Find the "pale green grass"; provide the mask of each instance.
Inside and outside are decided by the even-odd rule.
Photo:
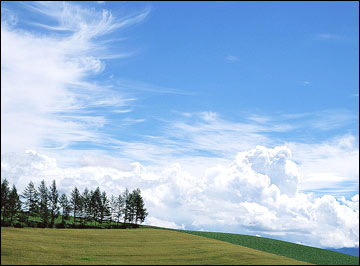
[[[26,228],[1,228],[1,264],[65,264],[69,265],[90,264],[224,264],[248,264],[293,264],[308,264],[304,262],[220,241],[168,230],[146,229],[120,230],[94,229],[48,229]]]

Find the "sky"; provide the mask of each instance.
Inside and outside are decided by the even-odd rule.
[[[144,223],[173,228],[240,233],[274,238],[318,247],[335,248],[359,247],[359,3],[354,1],[308,2],[133,2],[119,1],[25,2],[1,1],[1,176],[22,191],[31,180],[38,184],[44,178],[48,185],[54,178],[61,192],[69,193],[75,187],[92,190],[98,186],[111,195],[118,195],[126,188],[141,189],[149,214]]]

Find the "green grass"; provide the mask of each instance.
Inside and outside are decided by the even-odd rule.
[[[239,265],[260,264],[276,265],[285,264],[306,264],[305,262],[225,242],[175,231],[154,229],[153,228],[117,230],[100,229],[96,230],[88,229],[52,229],[30,228],[3,228],[1,230],[1,264],[38,264],[65,264],[69,265],[92,264],[167,264],[215,264],[222,265],[235,264]]]
[[[292,243],[278,240],[260,237],[236,234],[225,233],[205,232],[194,231],[178,230],[179,231],[212,239],[219,240],[267,252],[315,264],[326,265],[359,265],[359,258],[354,256],[344,254],[323,249],[316,248]]]

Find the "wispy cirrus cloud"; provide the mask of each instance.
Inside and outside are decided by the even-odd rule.
[[[282,134],[282,138],[294,132],[305,132],[309,129],[325,131],[331,130],[343,127],[357,121],[357,116],[346,110],[327,110],[310,113],[293,114],[259,115],[252,113],[246,114],[245,112],[241,119],[237,121],[225,120],[220,114],[213,112],[204,112],[188,114],[181,119],[170,122],[165,131],[165,135],[173,140],[177,140],[182,143],[182,147],[189,147],[189,149],[196,149],[223,155],[228,154],[233,154],[240,150],[251,148],[258,144],[265,145],[277,145],[283,143],[284,140],[279,138],[278,133]]]
[[[150,12],[150,8],[148,8],[142,12],[135,14],[124,16],[125,17],[115,19],[110,11],[103,9],[100,11],[83,7],[72,3],[60,1],[52,3],[38,1],[38,2],[25,3],[24,5],[30,9],[53,19],[55,25],[43,24],[34,22],[33,24],[52,30],[67,31],[73,32],[77,38],[86,40],[90,38],[97,37],[107,34],[117,29],[123,28],[140,22],[146,18]]]
[[[116,80],[116,85],[123,90],[130,91],[137,91],[153,93],[166,94],[171,94],[186,95],[190,96],[192,95],[196,95],[196,93],[194,92],[189,91],[185,90],[166,87],[151,84],[139,81],[132,80],[123,78],[120,78]]]
[[[334,138],[314,139],[294,137],[294,131],[296,136],[301,135],[307,136],[308,129],[326,131],[342,127],[355,119],[352,115],[345,111],[341,112],[337,110],[332,112],[328,111],[310,114],[279,114],[275,116],[265,116],[250,114],[240,122],[227,120],[214,112],[186,113],[174,121],[166,121],[161,134],[155,135],[146,135],[138,141],[128,142],[117,140],[112,140],[110,145],[115,149],[121,151],[122,155],[133,160],[138,160],[145,164],[161,166],[170,162],[181,162],[191,172],[198,172],[207,167],[220,163],[229,164],[232,157],[240,151],[251,149],[260,144],[269,147],[277,145],[285,145],[291,149],[294,161],[298,163],[301,174],[299,189],[306,191],[312,191],[321,195],[327,194],[338,195],[350,195],[357,191],[359,170],[357,162],[359,158],[359,154],[356,137],[350,134],[340,135]],[[281,137],[277,137],[280,132]]]
[[[316,35],[315,36],[315,40],[325,41],[336,40],[346,40],[347,38],[343,35],[331,33],[321,33]]]
[[[48,31],[36,32],[23,29],[18,27],[12,22],[15,15],[2,17],[1,44],[2,85],[1,96],[2,151],[19,151],[25,148],[39,149],[45,147],[65,147],[72,143],[79,142],[102,142],[106,135],[97,129],[102,128],[107,122],[106,114],[94,115],[94,108],[109,108],[115,110],[129,109],[129,104],[132,100],[111,86],[88,81],[89,77],[100,74],[105,68],[105,58],[119,57],[118,53],[107,49],[106,41],[102,42],[101,37],[114,31],[143,21],[149,13],[150,9],[119,19],[114,18],[110,12],[106,10],[98,11],[71,3],[65,2],[32,2],[21,4],[29,10],[51,20],[48,24],[32,22]],[[120,56],[128,56],[122,52]]]
[[[305,191],[311,191],[315,193],[337,195],[337,196],[348,195],[357,190],[359,183],[359,155],[358,144],[354,135],[344,135],[335,137],[331,139],[315,143],[309,143],[289,142],[285,144],[293,151],[293,159],[299,163],[299,169],[302,174],[302,179],[299,188]]]
[[[309,86],[313,83],[312,82],[305,80],[301,80],[297,82],[298,85],[303,86]]]
[[[236,62],[240,59],[236,56],[232,55],[229,55],[225,57],[225,60],[228,62]]]

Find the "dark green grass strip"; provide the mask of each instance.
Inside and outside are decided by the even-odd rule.
[[[237,234],[210,232],[205,232],[182,230],[177,230],[177,231],[205,237],[223,241],[247,247],[295,259],[315,264],[326,265],[359,265],[359,258],[354,256],[344,254],[323,249],[316,248],[292,243],[273,239]]]

